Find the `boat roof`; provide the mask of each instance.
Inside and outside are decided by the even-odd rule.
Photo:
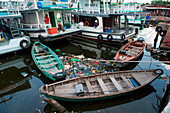
[[[18,18],[22,18],[22,15],[20,14],[15,14],[11,15],[0,15],[0,19],[5,19]]]
[[[157,9],[170,10],[170,8],[164,7],[145,7],[145,9],[156,9],[157,11]]]

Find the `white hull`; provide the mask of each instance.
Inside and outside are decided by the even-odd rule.
[[[30,43],[30,38],[26,36],[24,37],[18,38],[10,39],[8,44],[4,45],[1,45],[0,48],[0,55],[12,52],[17,51],[23,49],[25,49],[20,46],[22,40],[25,40],[29,42],[29,46],[31,42]],[[4,43],[6,42],[2,42],[0,43]]]

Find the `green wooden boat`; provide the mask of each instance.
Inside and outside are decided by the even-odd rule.
[[[157,70],[140,70],[120,71],[112,72],[96,74],[96,75],[85,76],[83,77],[70,79],[50,84],[43,85],[39,90],[41,94],[42,94],[50,98],[53,98],[57,100],[67,101],[76,102],[92,101],[99,100],[103,100],[112,98],[125,95],[133,92],[140,89],[149,84],[153,81],[160,75],[164,72],[160,69],[155,69]]]
[[[37,66],[45,76],[46,76],[50,79],[54,81],[61,80],[61,79],[65,79],[66,76],[64,66],[61,60],[60,59],[50,48],[39,42],[35,42],[32,48],[32,57],[34,61]]]

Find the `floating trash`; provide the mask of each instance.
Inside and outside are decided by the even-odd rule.
[[[66,79],[74,78],[84,76],[88,76],[94,74],[101,73],[106,72],[104,73],[114,71],[114,68],[112,63],[107,61],[103,62],[97,61],[94,60],[96,59],[89,58],[85,58],[84,55],[74,55],[66,53],[60,53],[62,54],[58,55],[62,61],[63,62],[66,73]]]

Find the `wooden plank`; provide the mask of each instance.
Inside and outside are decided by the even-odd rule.
[[[102,89],[105,95],[106,94],[110,94],[106,86],[101,78],[97,78],[97,80]]]
[[[38,56],[36,57],[37,59],[49,57],[54,56],[52,55],[46,55],[44,56]]]
[[[120,77],[123,79],[130,88],[134,88],[133,87],[128,81],[125,77],[126,76],[121,75]]]
[[[59,63],[54,62],[53,63],[41,65],[40,66],[44,68],[49,68],[54,66]]]
[[[109,78],[110,78],[112,82],[119,91],[120,91],[124,90],[122,88],[118,83],[113,76],[109,76]]]
[[[94,92],[94,91],[89,81],[87,80],[85,80],[87,87],[90,93]]]
[[[35,55],[44,55],[48,53],[49,53],[51,52],[47,52],[45,53],[35,53]]]
[[[55,58],[49,58],[51,59],[46,59],[39,61],[36,62],[43,63],[48,63],[55,60]]]

